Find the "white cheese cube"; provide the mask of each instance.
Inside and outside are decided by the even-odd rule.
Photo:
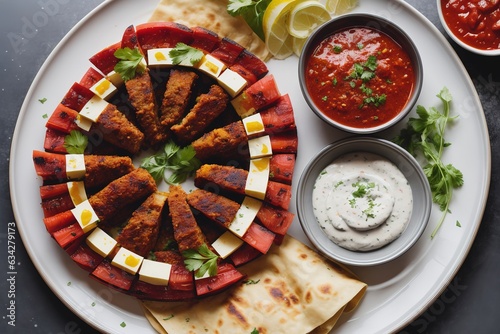
[[[223,62],[216,58],[208,54],[202,58],[202,59],[196,67],[201,71],[214,78],[217,79],[222,72],[222,71],[226,69],[226,65]]]
[[[116,87],[120,87],[122,86],[124,82],[120,74],[113,70],[114,71],[112,71],[106,75],[106,78]]]
[[[133,275],[135,275],[139,269],[144,259],[143,257],[123,247],[121,247],[116,254],[113,259],[111,263],[113,265]]]
[[[242,93],[238,95],[233,99],[232,98],[231,103],[238,115],[242,118],[248,117],[256,112],[256,109],[246,100],[250,99],[244,90]]]
[[[81,203],[87,200],[86,189],[85,191],[84,182],[82,181],[69,181],[71,182],[67,182],[67,184],[68,192],[74,205],[76,206]]]
[[[96,227],[92,232],[86,239],[86,244],[94,251],[103,257],[106,257],[113,251],[117,244],[117,241],[105,232],[100,228]]]
[[[90,231],[96,227],[99,220],[99,218],[92,207],[89,201],[85,200],[74,208],[70,210],[84,232],[86,233]]]
[[[103,78],[100,80],[91,87],[90,88],[91,91],[102,99],[107,100],[113,96],[116,92],[117,90],[116,86],[113,85],[111,81],[105,78]]]
[[[155,261],[147,259],[144,259],[142,263],[141,267],[139,271],[139,278],[141,281],[155,285],[164,285],[164,286],[168,285],[171,269],[171,264]]]
[[[270,136],[268,135],[267,135],[259,137],[248,140],[248,143],[249,151],[251,159],[259,158],[269,156],[273,155],[272,154],[272,150]]]
[[[156,49],[150,49],[147,51],[148,59],[148,65],[154,67],[169,67],[174,65],[172,59],[169,54],[169,52],[173,49],[171,48],[158,48]]]
[[[84,177],[85,175],[86,170],[84,156],[83,154],[66,154],[65,158],[66,160],[66,172],[67,178],[71,180],[80,179]]]
[[[89,132],[92,125],[94,122],[78,114],[75,123],[82,129]]]
[[[256,216],[262,205],[262,202],[254,198],[246,196],[243,201],[233,220],[229,226],[229,230],[238,236],[243,237],[254,220]]]
[[[227,231],[219,237],[216,241],[212,243],[213,248],[215,249],[221,258],[225,259],[230,255],[243,244],[243,240],[242,240],[229,231]]]
[[[104,110],[108,105],[109,103],[103,99],[96,95],[94,95],[84,106],[80,112],[80,115],[92,121],[92,122],[96,122],[99,117]]]
[[[222,72],[218,78],[218,83],[233,97],[239,94],[247,85],[247,81],[240,75],[236,72],[229,69],[227,69]]]
[[[242,121],[244,125],[245,130],[248,136],[250,136],[258,134],[264,134],[265,132],[265,127],[261,116],[259,112],[250,116],[243,118]]]
[[[264,157],[257,159],[251,159],[250,164],[248,176],[246,181],[245,190],[245,194],[259,199],[264,200],[267,188],[269,178],[270,166],[270,157]]]

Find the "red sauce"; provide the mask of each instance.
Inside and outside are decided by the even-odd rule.
[[[316,106],[328,117],[337,122],[347,126],[359,128],[367,128],[382,125],[395,117],[404,107],[408,101],[414,87],[415,77],[412,64],[408,55],[394,40],[384,33],[377,30],[360,27],[354,27],[347,30],[338,32],[326,38],[318,45],[308,61],[305,76],[307,88]]]
[[[478,49],[487,50],[491,50],[500,49],[500,0],[441,0],[441,8],[445,22],[456,37],[466,44]]]

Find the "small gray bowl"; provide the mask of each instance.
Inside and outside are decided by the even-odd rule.
[[[429,183],[421,167],[412,155],[396,144],[384,139],[369,137],[352,137],[331,144],[318,153],[308,164],[299,179],[296,198],[297,213],[302,229],[310,241],[322,254],[331,259],[348,265],[359,266],[368,266],[379,265],[393,260],[405,253],[415,244],[422,234],[426,227],[430,216],[432,205],[432,198]],[[412,191],[413,201],[413,210],[407,227],[400,237],[379,249],[363,252],[353,251],[340,247],[330,240],[319,225],[313,212],[312,195],[316,179],[323,169],[329,165],[337,158],[348,153],[367,152],[382,156],[394,163],[400,170],[409,182]]]
[[[359,13],[341,15],[325,23],[316,29],[308,38],[305,44],[299,60],[298,72],[300,87],[304,98],[311,109],[316,115],[328,124],[344,131],[356,134],[371,134],[382,131],[394,125],[407,116],[418,100],[423,84],[423,67],[421,58],[417,48],[410,37],[398,26],[392,22],[376,15]],[[316,106],[311,97],[306,86],[305,73],[308,61],[319,43],[328,37],[339,31],[344,30],[351,27],[367,27],[384,33],[390,37],[405,50],[409,57],[413,66],[415,78],[414,86],[411,95],[406,104],[395,117],[384,123],[376,126],[363,128],[351,127],[333,120],[327,116]]]

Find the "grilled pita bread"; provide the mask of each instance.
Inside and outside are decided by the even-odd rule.
[[[261,59],[265,61],[269,59],[270,55],[263,41],[255,34],[242,17],[234,17],[227,13],[227,0],[160,0],[160,1],[149,20],[150,22],[165,21],[171,21],[180,23],[190,27],[199,26],[211,30],[222,37],[226,37],[238,43],[257,56]]]
[[[260,333],[286,334],[297,333],[327,333],[332,329],[342,313],[351,311],[358,305],[366,290],[366,284],[358,280],[344,268],[327,260],[305,245],[289,236],[286,236],[281,246],[273,246],[267,254],[238,269],[249,276],[246,281],[223,293],[193,302],[174,303],[156,302],[143,302],[147,317],[161,333],[251,333],[255,327]]]

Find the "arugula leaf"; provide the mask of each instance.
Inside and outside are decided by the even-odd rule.
[[[206,244],[202,244],[197,250],[192,249],[183,251],[182,254],[184,258],[184,263],[186,267],[189,271],[194,271],[196,277],[202,277],[208,272],[209,276],[215,276],[217,273],[217,265],[218,255],[214,253],[210,250]]]
[[[171,51],[170,49],[169,55],[172,59],[174,65],[182,64],[189,65],[189,64],[194,65],[198,63],[202,58],[204,54],[200,49],[194,48],[183,43],[177,43],[175,47]]]
[[[462,186],[464,181],[462,172],[451,164],[445,164],[442,159],[444,149],[452,144],[445,141],[444,135],[448,123],[453,122],[458,116],[450,117],[450,104],[452,100],[452,96],[448,89],[444,87],[437,96],[443,104],[442,111],[434,107],[426,108],[422,106],[417,106],[417,118],[410,118],[407,125],[393,141],[406,149],[413,155],[422,154],[426,160],[423,169],[430,185],[434,203],[438,204],[440,209],[443,213],[436,227],[432,233],[431,238],[435,236],[443,223],[447,213],[450,212],[449,208],[452,198],[453,190]]]
[[[83,154],[88,144],[88,137],[80,132],[80,131],[75,130],[71,130],[69,135],[66,135],[64,140],[64,144],[63,144],[68,153],[73,154]]]
[[[201,166],[201,162],[196,156],[196,152],[192,146],[189,146],[181,148],[172,141],[168,141],[165,145],[162,151],[152,156],[146,158],[141,162],[141,167],[147,170],[152,176],[156,182],[160,182],[162,179],[169,184],[178,184],[183,182],[196,170]],[[164,176],[167,169],[172,171],[172,174],[167,178]]]
[[[144,57],[141,53],[137,48],[131,49],[127,47],[115,50],[114,56],[121,60],[115,65],[114,70],[119,73],[123,80],[127,81],[134,78],[138,74],[142,73],[146,68],[145,64],[142,61]]]
[[[265,38],[263,30],[263,17],[266,10],[271,0],[228,0],[227,11],[230,15],[235,17],[240,16],[245,20],[250,27],[262,41],[265,41]]]

